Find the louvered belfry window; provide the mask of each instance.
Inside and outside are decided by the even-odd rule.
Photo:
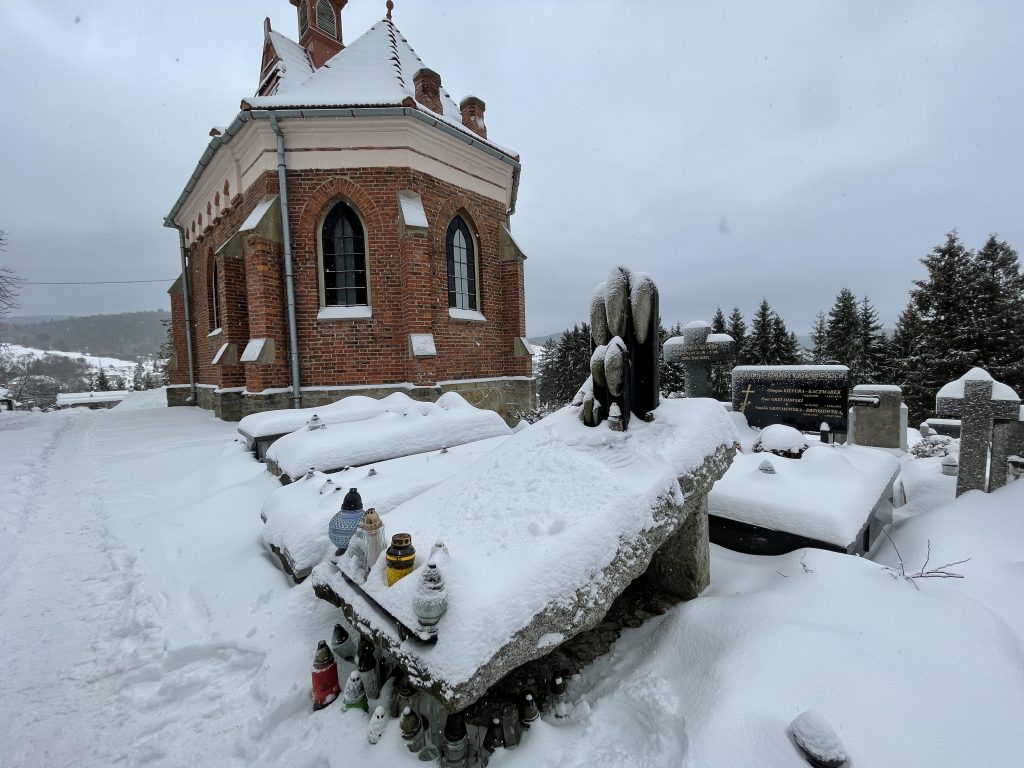
[[[318,28],[323,32],[333,37],[337,37],[337,22],[334,10],[329,0],[317,0],[316,7],[316,23]]]
[[[449,307],[477,311],[476,274],[475,253],[473,239],[466,223],[461,216],[456,216],[449,225],[446,242]]]
[[[300,0],[298,7],[298,16],[299,32],[300,36],[306,32],[309,25],[307,0]]]
[[[362,225],[354,210],[344,202],[338,202],[327,215],[321,231],[324,298],[324,306],[359,306],[368,304],[365,237]]]

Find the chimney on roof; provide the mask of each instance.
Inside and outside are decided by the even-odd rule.
[[[485,103],[480,99],[474,96],[468,96],[460,102],[461,117],[463,125],[483,138],[487,139],[487,129],[484,121]]]
[[[347,4],[348,0],[288,0],[297,8],[299,36],[299,43],[306,50],[315,69],[319,69],[332,57],[344,49],[342,34],[342,10]]]
[[[414,74],[413,79],[415,87],[415,97],[417,102],[438,114],[443,113],[440,95],[441,85],[441,79],[439,74],[428,68],[421,68]]]

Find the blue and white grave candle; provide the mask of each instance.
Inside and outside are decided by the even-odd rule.
[[[340,510],[331,518],[328,528],[328,536],[337,548],[336,554],[340,555],[345,552],[364,514],[361,498],[356,488],[352,488],[345,496]]]

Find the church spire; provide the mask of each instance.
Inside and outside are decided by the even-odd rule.
[[[344,48],[342,33],[342,10],[349,0],[288,0],[297,8],[299,35],[299,42],[309,55],[314,67],[318,69],[328,60]]]

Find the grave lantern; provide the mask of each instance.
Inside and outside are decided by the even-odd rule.
[[[343,628],[341,624],[336,624],[332,634],[331,647],[336,656],[350,662],[354,660],[355,656],[356,646],[350,634]]]
[[[532,693],[528,692],[525,695],[521,710],[520,721],[524,729],[528,729],[539,717],[540,713]]]
[[[523,728],[520,722],[518,710],[515,704],[509,702],[502,705],[501,723],[503,743],[506,749],[513,749],[520,743]]]
[[[375,699],[379,697],[382,683],[372,643],[366,637],[360,635],[357,663],[357,669],[364,688],[368,697]]]
[[[336,661],[326,641],[320,640],[314,658],[312,669],[312,696],[315,710],[322,709],[334,701],[341,692],[339,682]]]
[[[386,553],[387,564],[386,568],[387,583],[390,587],[405,576],[412,572],[414,565],[416,551],[412,544],[412,536],[407,533],[397,533],[392,536],[392,542]]]
[[[446,768],[466,768],[468,743],[464,715],[460,712],[448,715],[444,728],[444,764]]]
[[[403,710],[400,722],[400,726],[403,740],[409,750],[414,753],[418,753],[425,745],[425,730],[420,717],[414,712],[410,706],[405,706]]]
[[[563,677],[559,675],[553,678],[550,687],[550,698],[551,706],[557,719],[562,719],[568,716],[568,705],[567,686]]]
[[[373,745],[378,743],[386,726],[386,714],[383,706],[377,706],[371,718],[368,726],[367,735],[368,742]]]
[[[356,488],[352,488],[344,497],[341,508],[330,520],[328,528],[329,539],[337,546],[336,555],[342,555],[347,549],[353,536],[356,532],[364,515],[362,500]]]
[[[492,753],[504,745],[501,722],[499,718],[495,717],[487,727],[486,734],[483,743],[483,748],[489,752]]]
[[[374,508],[370,508],[360,521],[352,541],[353,557],[359,561],[358,567],[364,580],[385,547],[385,532],[383,524]]]
[[[429,635],[436,635],[438,623],[446,611],[448,602],[447,594],[444,580],[435,562],[430,561],[422,571],[413,599],[413,609],[419,622],[421,629]]]

